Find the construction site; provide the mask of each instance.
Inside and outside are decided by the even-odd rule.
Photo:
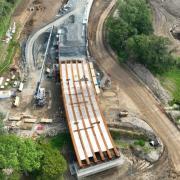
[[[9,72],[4,73],[0,77],[0,112],[5,113],[4,123],[7,132],[16,134],[21,137],[29,137],[35,139],[43,135],[49,137],[66,132],[70,134],[73,150],[69,155],[69,151],[62,154],[67,157],[68,167],[68,172],[64,175],[64,179],[117,179],[163,179],[167,180],[180,178],[180,133],[164,112],[160,103],[151,91],[141,81],[134,72],[124,65],[120,65],[117,61],[117,56],[107,44],[106,45],[104,24],[109,15],[114,12],[117,0],[109,0],[105,1],[101,0],[54,0],[53,3],[47,0],[25,1],[16,9],[13,18],[14,24],[21,24],[19,36],[21,54],[15,56]],[[150,1],[152,8],[160,6],[162,2],[155,0]],[[163,33],[157,28],[155,28],[155,33]],[[157,21],[155,21],[155,26],[159,27]],[[173,45],[177,47],[176,40]],[[144,144],[139,146],[143,140]]]

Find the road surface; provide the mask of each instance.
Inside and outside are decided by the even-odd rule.
[[[157,102],[152,95],[135,77],[132,72],[131,72],[125,67],[117,62],[113,52],[105,47],[104,43],[103,28],[104,23],[108,15],[116,3],[116,0],[112,0],[109,4],[105,11],[103,12],[98,20],[98,22],[93,13],[91,15],[89,23],[89,30],[96,33],[92,34],[90,31],[92,37],[89,37],[89,46],[91,55],[95,58],[98,63],[107,73],[111,74],[111,79],[119,83],[120,89],[130,97],[135,104],[139,109],[147,123],[154,129],[157,134],[163,141],[167,147],[169,155],[175,170],[178,173],[180,173],[180,133],[174,125],[160,109]]]
[[[58,27],[64,23],[71,15],[76,15],[83,7],[87,5],[87,4],[86,0],[80,1],[82,2],[78,4],[78,2],[72,0],[72,3],[76,4],[74,6],[76,7],[72,7],[72,10],[66,14],[65,14],[62,16],[49,23],[40,29],[30,36],[26,44],[25,53],[26,61],[30,72],[34,70],[35,69],[34,64],[34,59],[33,52],[34,54],[33,47],[33,46],[35,42],[39,37],[41,35],[46,32],[51,31],[49,30],[53,27],[52,26]]]

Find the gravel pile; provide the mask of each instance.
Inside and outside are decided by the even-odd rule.
[[[167,91],[163,88],[158,80],[159,79],[156,79],[150,71],[142,65],[137,63],[128,63],[128,65],[133,71],[150,89],[155,95],[162,103],[167,105],[169,101],[173,100],[172,99],[172,96],[170,95],[168,91]]]

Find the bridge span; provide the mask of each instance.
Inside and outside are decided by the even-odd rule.
[[[107,126],[106,121],[100,108],[98,102],[97,93],[99,93],[99,89],[97,83],[94,67],[92,62],[89,62],[85,60],[67,60],[63,61],[60,61],[60,75],[63,98],[69,130],[70,132],[79,168],[86,168],[86,174],[90,174],[90,170],[94,165],[93,171],[93,175],[95,173],[95,169],[99,172],[112,167],[117,166],[122,162],[119,151],[115,145]],[[104,166],[104,162],[106,164],[108,161],[108,166]],[[77,171],[81,173],[81,169]],[[92,167],[89,170],[88,167]]]

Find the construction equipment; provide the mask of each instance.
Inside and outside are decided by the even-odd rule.
[[[38,82],[37,83],[35,94],[34,96],[36,105],[38,106],[42,106],[41,107],[45,105],[46,102],[45,97],[45,89],[40,87],[43,75],[45,64],[46,61],[49,48],[52,35],[52,34],[54,27],[52,27],[50,33],[48,40],[47,46],[46,49],[44,56],[43,63],[41,69],[40,77]]]
[[[45,88],[39,88],[38,94],[37,95],[35,99],[35,102],[37,106],[42,107],[46,104],[46,99],[45,92]]]
[[[123,117],[127,117],[128,115],[128,111],[124,110],[125,111],[120,111],[118,115],[120,118]]]

